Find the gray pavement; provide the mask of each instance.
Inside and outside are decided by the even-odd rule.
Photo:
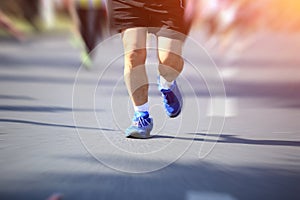
[[[206,200],[299,199],[300,173],[300,59],[298,55],[300,48],[300,36],[269,33],[258,34],[255,42],[241,54],[226,60],[215,57],[211,59],[199,45],[204,40],[198,32],[194,32],[186,44],[184,54],[187,66],[179,79],[185,102],[182,114],[179,118],[169,119],[165,116],[161,103],[161,99],[156,89],[156,66],[155,54],[150,47],[147,63],[147,69],[149,73],[151,113],[155,124],[152,139],[140,140],[125,139],[123,131],[130,122],[132,111],[122,78],[122,50],[119,35],[107,40],[98,47],[94,68],[88,71],[80,67],[79,50],[69,45],[69,33],[49,34],[33,37],[22,44],[1,38],[0,47],[0,199],[45,199],[55,193],[62,193],[65,199],[163,199]]]

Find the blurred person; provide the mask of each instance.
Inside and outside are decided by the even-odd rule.
[[[218,28],[218,17],[217,17],[220,10],[219,0],[201,0],[201,19],[202,27],[203,25],[206,29],[206,35],[207,39],[206,46],[214,46],[216,41],[215,40],[214,36]]]
[[[197,21],[196,21],[200,16],[199,11],[200,5],[199,0],[184,0],[184,5],[185,9],[184,16],[184,22],[186,27],[189,32],[193,25],[194,26]]]
[[[53,194],[45,200],[63,200],[64,198],[62,197],[65,197],[61,194],[59,193],[55,193]]]
[[[263,15],[267,7],[264,1],[257,2],[249,0],[235,0],[232,5],[233,8],[234,6],[235,12],[233,19],[222,30],[220,34],[220,48],[223,53],[226,51],[229,52],[228,49],[231,48],[234,52],[234,54],[238,54],[242,52],[247,46],[253,42],[256,37],[254,34],[259,30],[266,26],[265,21]]]
[[[96,46],[98,42],[98,39],[103,40],[104,36],[104,32],[107,25],[107,19],[108,21],[107,12],[107,4],[106,0],[66,0],[66,4],[68,5],[68,9],[72,19],[75,26],[74,31],[75,37],[80,37],[84,43],[83,47],[83,51],[81,57],[83,64],[86,68],[90,68],[92,65],[93,51]]]
[[[37,22],[37,18],[39,15],[39,6],[40,0],[17,0],[17,1],[19,4],[22,11],[23,18],[33,27],[35,31],[39,31],[40,29]]]
[[[24,41],[25,40],[25,36],[23,32],[19,30],[9,18],[0,10],[0,28],[2,28],[4,29],[9,33],[15,38],[20,41]]]
[[[234,0],[201,0],[201,15],[200,15],[202,26],[206,28],[206,41],[204,45],[209,49],[213,49],[219,46],[220,44],[220,33],[230,24],[233,19],[235,15],[235,9],[232,5]]]
[[[255,37],[248,37],[256,31],[260,29],[265,25],[265,21],[262,16],[263,13],[266,7],[266,0],[258,2],[256,2],[249,0],[218,0],[219,8],[214,17],[215,22],[214,26],[214,31],[209,33],[207,41],[206,46],[212,49],[214,49],[214,53],[221,57],[230,57],[238,55],[250,44],[254,41]]]
[[[219,13],[218,17],[219,25],[218,30],[216,34],[218,38],[218,50],[220,50],[219,54],[220,53],[223,54],[226,50],[228,46],[232,41],[230,40],[229,31],[235,21],[238,8],[238,3],[236,3],[240,1],[228,1],[227,4],[223,5],[223,6]]]
[[[236,41],[232,41],[232,37],[233,33],[236,29],[235,22],[237,18],[237,14],[241,1],[242,0],[225,0],[221,1],[219,0],[219,9],[215,17],[216,23],[217,25],[215,29],[215,32],[213,32],[208,41],[207,44],[208,47],[214,48],[216,54],[223,57],[228,51],[228,48],[234,43],[236,43]]]
[[[184,42],[186,36],[189,32],[191,24],[195,14],[195,10],[193,4],[197,1],[169,0],[154,0],[150,1],[144,0],[112,0],[111,5],[112,9],[113,23],[114,27],[122,34],[122,38],[124,49],[124,77],[127,89],[134,107],[135,112],[132,121],[132,125],[127,128],[125,132],[126,137],[141,138],[148,138],[153,127],[153,120],[150,116],[149,112],[148,95],[148,90],[149,86],[148,79],[145,67],[145,62],[147,54],[146,44],[147,42],[147,35],[149,32],[156,35],[158,48],[157,52],[159,61],[158,72],[159,72],[158,81],[159,89],[162,95],[165,109],[167,115],[172,118],[176,117],[180,114],[183,102],[182,97],[176,82],[176,79],[180,74],[183,69],[184,62],[181,55]]]
[[[46,29],[52,29],[55,25],[55,19],[56,15],[55,10],[55,1],[51,0],[41,0],[41,15],[45,25]]]
[[[1,0],[0,7],[4,13],[15,18],[23,20],[27,23],[37,31],[39,30],[38,21],[40,0],[12,0],[14,1],[8,0]]]

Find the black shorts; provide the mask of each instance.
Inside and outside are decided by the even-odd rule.
[[[111,0],[112,22],[113,27],[119,32],[129,28],[140,27],[151,27],[149,31],[159,36],[163,36],[178,39],[185,38],[189,31],[189,28],[184,21],[184,8],[185,4],[184,0]]]

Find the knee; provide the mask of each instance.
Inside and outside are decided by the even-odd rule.
[[[130,51],[125,54],[125,67],[129,69],[131,69],[138,66],[143,65],[145,64],[146,58],[146,49],[142,48],[144,49],[137,49]]]

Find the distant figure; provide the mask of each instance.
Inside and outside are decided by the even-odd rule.
[[[10,19],[0,10],[0,28],[4,29],[5,30],[14,37],[18,40],[21,41],[23,41],[25,38],[24,34],[19,30],[18,29]]]
[[[14,18],[21,19],[23,23],[24,22],[28,23],[35,31],[39,31],[38,21],[39,13],[39,9],[40,3],[43,0],[2,0],[0,2],[0,8],[3,12],[9,16],[13,16]]]
[[[37,19],[39,16],[39,12],[40,0],[20,0],[16,1],[18,2],[22,11],[23,16],[26,21],[36,30],[34,31],[40,31],[40,27],[38,26]]]
[[[98,40],[102,40],[104,36],[104,32],[106,28],[107,24],[107,19],[108,19],[107,15],[106,0],[66,0],[68,3],[69,12],[77,29],[78,32],[84,43],[84,50],[81,55],[83,64],[85,67],[90,68],[92,64],[92,60],[93,54],[92,52],[96,46]]]
[[[62,200],[63,199],[63,195],[61,194],[57,194],[59,193],[51,195],[49,198],[45,199],[47,200]]]

